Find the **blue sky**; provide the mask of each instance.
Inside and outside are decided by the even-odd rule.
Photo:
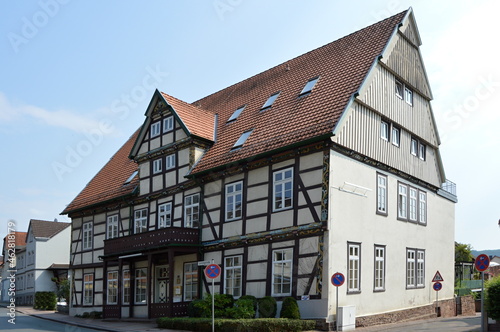
[[[0,5],[0,131],[2,163],[0,201],[0,237],[4,237],[7,231],[6,221],[15,220],[19,231],[26,231],[30,219],[69,221],[68,217],[58,215],[82,189],[144,120],[144,113],[155,88],[188,102],[198,99],[412,6],[414,10],[423,44],[421,50],[434,97],[432,105],[442,140],[441,152],[447,177],[457,183],[459,202],[456,206],[456,241],[470,244],[477,250],[500,248],[499,210],[500,184],[500,141],[497,128],[500,118],[500,70],[497,57],[497,20],[500,4],[493,0],[471,1],[371,1],[213,0],[201,1],[115,1],[28,0],[24,1],[4,1]]]

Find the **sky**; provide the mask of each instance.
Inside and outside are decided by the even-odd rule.
[[[282,0],[253,0],[117,1],[26,0],[22,1],[1,1],[0,6],[0,153],[2,159],[0,177],[0,237],[8,233],[7,221],[15,221],[17,231],[26,231],[30,219],[70,221],[68,217],[60,214],[64,209],[144,121],[144,112],[156,88],[187,102],[194,101],[408,8],[413,8],[422,41],[421,51],[434,98],[431,103],[441,139],[440,149],[447,178],[457,184],[455,240],[479,250],[500,248],[500,176],[500,136],[496,127],[500,122],[500,67],[498,63],[498,16],[500,2],[493,0],[390,1]]]

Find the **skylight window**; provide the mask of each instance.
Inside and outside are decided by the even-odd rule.
[[[228,120],[227,122],[230,122],[236,120],[245,108],[247,106],[245,105],[243,106],[242,106],[235,110],[234,112]]]
[[[124,184],[126,184],[130,183],[133,179],[138,173],[137,169],[136,171],[134,171],[130,177],[126,180]]]
[[[317,77],[312,79],[311,79],[307,82],[302,91],[301,91],[299,96],[302,96],[311,92],[313,88],[319,79],[319,77]]]
[[[253,130],[249,130],[249,131],[244,132],[236,142],[233,146],[232,148],[233,150],[242,147],[242,146],[246,141],[251,134]]]
[[[280,93],[281,92],[278,92],[270,96],[263,106],[262,106],[261,110],[264,110],[270,108],[278,97]]]

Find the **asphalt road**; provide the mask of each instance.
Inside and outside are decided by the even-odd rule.
[[[15,311],[15,320],[11,320],[12,318],[8,316],[8,309],[0,306],[0,331],[10,331],[25,332],[32,331],[41,332],[45,331],[50,332],[94,332],[99,330],[84,328],[52,321],[30,316]],[[16,323],[14,324],[10,323],[9,320]]]

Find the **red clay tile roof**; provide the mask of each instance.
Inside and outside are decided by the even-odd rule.
[[[214,142],[215,118],[215,114],[173,97],[165,93],[161,92],[162,95],[167,102],[174,110],[187,128],[191,135],[198,136]]]
[[[137,186],[139,182],[138,175],[129,183],[125,184],[128,178],[138,169],[138,165],[132,160],[128,158],[130,152],[140,130],[137,130],[108,162],[96,175],[77,196],[65,209],[61,214],[66,214],[89,206],[95,204],[121,197],[131,194]]]
[[[56,235],[63,230],[71,225],[71,223],[67,223],[51,221],[40,220],[30,219],[30,225],[31,231],[34,237],[46,238],[50,238]]]
[[[26,244],[26,238],[27,232],[22,232],[16,231],[15,234],[15,245],[18,246],[25,246]],[[7,237],[8,235],[5,237],[4,238],[4,244],[7,244],[9,241]]]
[[[219,115],[217,141],[190,173],[193,174],[209,170],[215,167],[250,158],[256,155],[331,133],[353,94],[357,91],[372,66],[382,52],[398,24],[402,21],[407,12],[405,11],[284,63],[197,101],[194,104]],[[299,94],[307,82],[316,76],[321,76],[310,95],[299,98]],[[242,133],[253,128],[252,133],[241,149],[234,151],[230,150]],[[261,112],[260,109],[270,96],[279,90],[280,94],[270,109]],[[226,123],[234,111],[243,104],[247,106],[235,122]]]

